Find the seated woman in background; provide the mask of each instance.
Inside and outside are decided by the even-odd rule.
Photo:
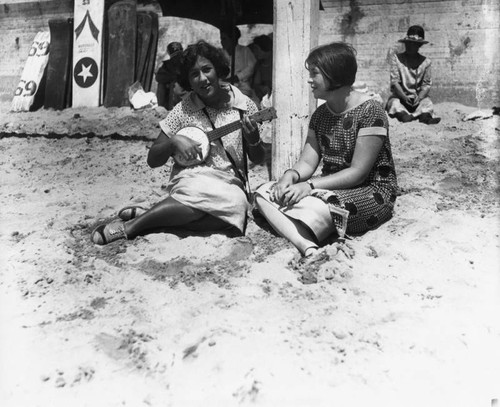
[[[407,36],[399,41],[405,43],[405,52],[393,55],[391,63],[390,80],[392,94],[387,103],[387,111],[391,117],[395,117],[402,122],[409,122],[416,119],[426,124],[436,124],[440,122],[440,118],[433,117],[433,106],[432,102],[428,96],[432,84],[431,73],[431,63],[430,59],[420,54],[419,51],[420,47],[429,42],[424,40],[424,29],[420,26],[416,25],[410,27],[407,32]]]
[[[119,219],[97,227],[92,233],[91,240],[96,244],[103,245],[121,239],[129,239],[148,233],[172,229],[207,232],[231,229],[244,233],[248,204],[241,173],[244,168],[244,150],[253,162],[261,163],[265,157],[257,124],[247,116],[257,112],[256,104],[240,92],[237,88],[222,81],[229,74],[229,67],[223,52],[204,41],[189,46],[183,53],[179,81],[180,85],[189,92],[168,114],[166,118],[160,122],[161,132],[149,151],[147,161],[150,167],[156,168],[164,165],[171,156],[177,160],[171,172],[165,198],[148,209],[135,206],[124,207],[118,214]],[[224,136],[223,145],[220,139],[211,143],[207,158],[200,163],[195,160],[203,155],[199,143],[177,132],[187,126],[194,126],[207,132],[233,122],[239,123],[242,128]],[[178,165],[179,158],[185,163],[195,161],[193,166]]]
[[[380,103],[352,88],[357,70],[355,51],[351,46],[339,42],[321,46],[312,50],[306,60],[310,78],[308,82],[316,99],[322,99],[327,102],[317,108],[310,120],[306,142],[298,162],[285,172],[278,181],[265,184],[257,190],[255,200],[257,207],[275,230],[292,242],[303,255],[309,256],[317,252],[320,244],[331,235],[342,238],[346,233],[359,234],[375,228],[391,218],[397,190],[397,183],[389,136],[387,115]],[[323,164],[321,175],[313,178],[321,160]]]

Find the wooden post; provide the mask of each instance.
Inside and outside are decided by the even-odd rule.
[[[312,95],[308,82],[308,72],[305,68],[304,62],[310,50],[318,44],[319,20],[319,0],[298,1],[286,0],[274,0],[273,67],[273,103],[278,116],[273,125],[272,179],[278,179],[286,169],[291,167],[298,159],[307,135],[307,131],[310,117],[316,106],[316,102]]]

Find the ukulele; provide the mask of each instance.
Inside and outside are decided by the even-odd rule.
[[[201,157],[199,156],[193,159],[185,160],[182,156],[177,154],[173,156],[175,162],[181,166],[186,167],[197,165],[203,163],[209,155],[211,143],[224,136],[242,128],[242,120],[238,120],[207,132],[195,126],[187,126],[179,130],[176,134],[185,136],[199,144],[201,149]],[[255,113],[248,117],[259,123],[276,118],[276,112],[273,106]]]

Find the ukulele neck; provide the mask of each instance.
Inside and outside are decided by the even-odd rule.
[[[207,137],[210,142],[214,141],[226,135],[242,128],[242,120],[238,120],[218,128],[214,128],[213,130],[206,132]],[[274,108],[271,107],[255,113],[248,117],[253,120],[259,123],[265,120],[271,120],[276,118],[276,112]]]
[[[233,122],[218,128],[216,128],[208,132],[207,131],[207,136],[210,142],[214,141],[241,128],[242,124],[240,120]]]

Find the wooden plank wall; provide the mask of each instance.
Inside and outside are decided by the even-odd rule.
[[[41,30],[48,30],[48,20],[52,18],[68,18],[72,16],[73,12],[73,1],[45,1],[32,2],[11,1],[0,5],[0,37],[2,40],[0,47],[0,100],[12,100],[13,91],[16,87],[22,72],[32,42],[36,33]]]
[[[500,2],[496,0],[447,0],[322,0],[325,11],[320,14],[321,20],[320,43],[335,41],[344,41],[352,43],[358,51],[359,69],[358,80],[367,84],[369,89],[381,94],[385,98],[388,94],[389,68],[389,57],[393,51],[404,51],[404,46],[397,41],[404,37],[409,26],[415,24],[422,25],[426,31],[426,38],[430,43],[421,47],[421,53],[431,58],[434,84],[431,96],[436,102],[445,101],[453,101],[472,106],[491,107],[500,103]]]
[[[10,101],[20,78],[32,41],[37,31],[48,28],[48,21],[52,18],[65,18],[72,17],[74,0],[40,0],[36,1],[16,0],[4,0],[0,6],[0,37],[2,41],[0,45],[0,101]],[[219,32],[215,27],[198,21],[186,19],[182,21],[172,17],[161,17],[159,23],[159,39],[156,63],[157,69],[164,59],[169,57],[166,52],[167,43],[174,41],[180,41],[185,45],[204,39],[219,46]],[[242,32],[241,44],[248,44],[256,35],[272,33],[272,25],[255,25],[247,27],[240,27]],[[161,12],[159,5],[150,0],[138,1],[138,8]],[[156,90],[156,81],[153,81],[153,90]],[[108,2],[117,0],[104,0]]]
[[[397,40],[404,36],[409,25],[422,24],[426,30],[426,37],[431,42],[422,48],[422,53],[433,59],[434,88],[431,96],[437,101],[455,101],[472,106],[487,107],[500,104],[500,1],[493,0],[321,0],[325,10],[320,12],[320,43],[343,40],[351,43],[358,49],[359,69],[358,80],[366,83],[370,89],[386,97],[388,93],[389,66],[388,61],[390,53],[401,48]],[[46,27],[50,18],[72,16],[73,0],[40,0],[36,1],[4,0],[0,7],[0,100],[9,100],[21,74],[32,40],[37,31]],[[168,38],[161,41],[159,52],[164,52],[165,44],[172,40],[184,39],[176,25],[184,24],[168,19],[167,24],[160,28]],[[191,23],[189,33],[191,39],[197,37],[193,31],[198,29],[198,25]],[[207,38],[204,27],[200,38]],[[215,41],[218,35],[215,31],[212,35]]]

